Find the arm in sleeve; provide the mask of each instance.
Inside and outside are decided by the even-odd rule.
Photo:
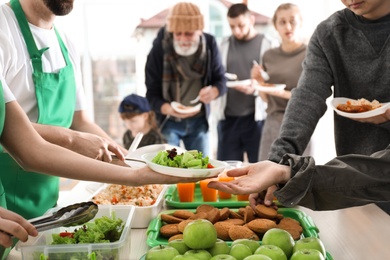
[[[210,35],[209,45],[210,43],[210,72],[207,73],[208,76],[207,85],[211,85],[217,87],[219,91],[219,95],[217,96],[221,96],[227,92],[226,81],[226,79],[224,75],[225,71],[225,69],[223,65],[222,64],[222,60],[220,52],[214,37]]]
[[[304,157],[293,155],[284,155],[282,162],[290,165],[292,178],[279,190],[275,192],[275,195],[282,204],[286,206],[293,206],[298,204],[316,210],[332,210],[378,202],[386,202],[390,201],[390,145],[387,149],[375,153],[370,156],[360,155],[347,155],[337,157],[326,164],[316,166],[313,157]]]
[[[163,98],[162,89],[163,57],[164,53],[162,46],[162,42],[161,42],[163,35],[163,30],[160,30],[157,37],[153,42],[153,46],[147,57],[145,68],[145,82],[147,90],[146,97],[151,105],[152,109],[158,113],[160,113],[162,105],[166,102]]]
[[[297,88],[293,89],[291,98],[288,103],[278,139],[272,145],[269,159],[275,162],[279,162],[284,154],[288,153],[301,155],[304,151],[319,120],[323,116],[327,109],[326,100],[332,93],[331,87],[333,84],[333,74],[328,61],[328,57],[325,53],[323,43],[325,40],[319,41],[318,28],[313,35],[309,44],[305,59],[303,63],[303,71],[298,82]]]

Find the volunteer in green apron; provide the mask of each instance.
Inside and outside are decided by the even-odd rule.
[[[48,48],[38,50],[24,13],[20,4],[19,0],[11,0],[11,7],[15,14],[27,47],[30,56],[33,69],[33,73],[32,77],[34,82],[39,115],[37,123],[64,127],[69,128],[72,123],[76,99],[76,87],[74,71],[66,48],[59,34],[54,27],[66,66],[55,73],[49,73],[43,72],[42,61],[42,55]],[[28,219],[40,216],[56,204],[59,192],[59,178],[54,176],[45,175],[37,173],[26,172],[6,153],[0,153],[0,167],[2,170],[0,174],[6,194],[6,200],[8,209],[13,211]]]
[[[2,135],[3,127],[4,129],[5,115],[5,103],[3,91],[3,87],[1,81],[0,82],[0,136]],[[7,208],[6,203],[5,192],[3,187],[1,177],[0,180],[0,207]],[[0,246],[0,258],[2,259],[8,255],[10,251],[10,248],[6,248],[2,246]],[[1,174],[2,172],[3,174],[4,170],[1,165],[0,168]]]

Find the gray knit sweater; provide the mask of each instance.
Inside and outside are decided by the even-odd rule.
[[[363,21],[348,9],[344,9],[335,13],[326,20],[318,25],[309,43],[305,60],[303,64],[303,71],[297,88],[293,90],[291,99],[288,104],[279,138],[274,143],[271,150],[270,160],[279,162],[284,154],[288,153],[297,154],[302,154],[319,120],[324,114],[327,108],[326,100],[332,93],[331,87],[334,86],[334,97],[345,97],[354,99],[365,98],[371,101],[375,99],[381,102],[390,102],[390,43],[389,39],[390,19],[386,17],[374,22]],[[358,122],[334,114],[334,128],[336,149],[337,155],[352,154],[363,154],[368,155],[380,150],[385,149],[390,142],[390,122],[379,125]],[[372,31],[377,31],[376,36]]]

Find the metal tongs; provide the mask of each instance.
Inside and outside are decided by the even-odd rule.
[[[38,232],[47,230],[52,229],[58,227],[65,227],[82,225],[83,224],[94,218],[98,210],[98,205],[91,201],[87,202],[78,203],[64,207],[53,213],[49,216],[44,216],[32,219],[28,221],[35,226]]]

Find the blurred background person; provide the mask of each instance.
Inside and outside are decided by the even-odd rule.
[[[264,117],[265,119],[264,105],[260,105],[257,110],[256,102],[262,102],[258,97],[258,93],[255,88],[250,84],[228,88],[227,93],[219,99],[220,103],[215,106],[217,110],[221,110],[221,117],[218,123],[218,137],[217,160],[238,160],[243,161],[245,152],[249,162],[257,162],[260,141]],[[272,40],[263,34],[256,31],[254,27],[255,19],[248,8],[245,4],[240,3],[231,5],[227,13],[227,18],[231,29],[232,35],[222,41],[221,48],[222,61],[228,73],[236,75],[239,80],[251,79],[251,71],[253,60],[260,63],[264,52],[271,48],[276,46],[277,42]]]
[[[120,116],[124,123],[127,129],[123,136],[123,143],[125,148],[129,149],[134,140],[135,136],[139,133],[143,133],[143,136],[138,146],[138,147],[142,147],[148,145],[157,144],[161,144],[166,142],[158,127],[156,119],[155,114],[151,109],[147,99],[144,97],[134,94],[132,94],[125,97],[122,101],[119,106],[119,110]]]
[[[289,3],[284,3],[277,8],[272,19],[273,24],[280,37],[281,41],[280,47],[271,49],[265,52],[262,61],[262,66],[255,66],[252,70],[252,77],[258,80],[260,84],[264,82],[276,84],[285,84],[286,88],[279,91],[260,92],[260,96],[267,104],[267,116],[264,125],[259,151],[259,161],[266,160],[272,144],[277,138],[279,134],[284,114],[289,100],[291,96],[291,90],[297,87],[298,81],[302,71],[302,63],[305,57],[307,47],[304,43],[301,33],[302,23],[302,16],[300,10],[297,5]],[[263,79],[260,70],[264,69],[270,77],[267,81]],[[310,153],[310,146],[308,146],[304,154],[307,155]]]
[[[182,140],[187,150],[199,150],[205,155],[209,155],[209,151],[208,118],[210,111],[210,102],[226,92],[224,72],[219,51],[215,39],[212,35],[202,32],[204,28],[204,18],[199,9],[195,4],[187,2],[180,2],[172,7],[167,17],[167,24],[159,32],[148,55],[145,70],[145,81],[147,89],[146,96],[152,108],[156,113],[160,125],[161,131],[168,143],[178,147]],[[190,102],[198,97],[203,106],[200,111],[188,113],[180,113],[174,110],[171,105],[172,100],[178,102],[185,106],[194,106]]]

